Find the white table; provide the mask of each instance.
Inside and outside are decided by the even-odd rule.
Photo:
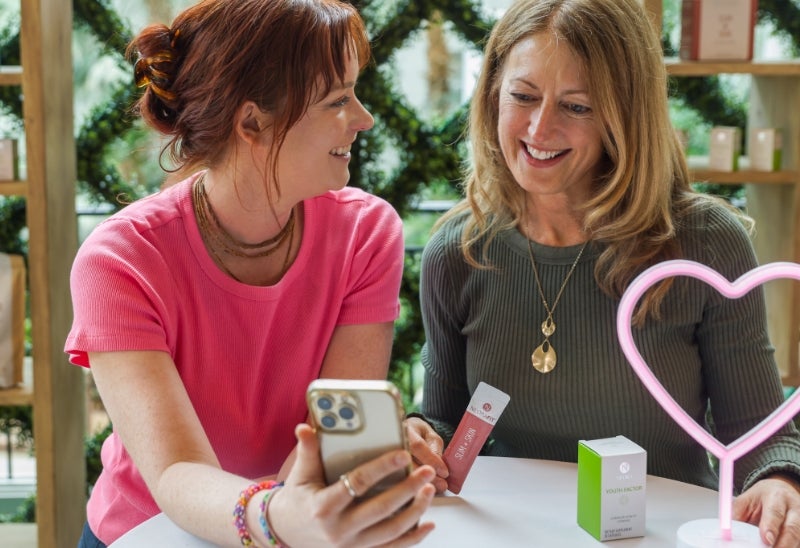
[[[717,516],[718,495],[716,491],[653,476],[647,478],[646,536],[600,543],[577,525],[577,471],[575,463],[496,457],[478,457],[459,496],[448,494],[436,497],[422,521],[434,521],[437,527],[420,546],[465,548],[473,546],[522,547],[601,547],[612,548],[645,547],[676,547],[676,532],[684,522]],[[135,528],[112,544],[110,548],[172,547],[209,548],[214,546],[181,530],[162,513]]]

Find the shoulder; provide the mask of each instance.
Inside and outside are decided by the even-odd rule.
[[[131,203],[98,224],[86,238],[79,248],[76,260],[77,265],[91,258],[105,262],[115,257],[128,261],[135,261],[134,257],[146,258],[159,251],[162,241],[172,241],[176,236],[184,233],[183,222],[186,212],[191,210],[190,187],[181,183]]]
[[[346,187],[337,191],[330,191],[311,200],[322,214],[341,217],[349,222],[368,225],[374,227],[383,227],[387,229],[402,230],[402,222],[399,215],[393,206],[384,199],[356,187]]]
[[[182,220],[186,205],[191,206],[190,187],[188,180],[132,202],[100,223],[92,232],[88,238],[101,237],[109,233],[117,236],[121,233],[133,233],[144,234],[177,220]]]
[[[686,258],[708,265],[729,276],[738,276],[756,265],[755,254],[747,224],[747,217],[732,208],[715,200],[703,200],[691,209],[680,221],[677,233]]]
[[[451,261],[456,258],[463,258],[462,247],[462,237],[465,225],[469,217],[469,213],[465,211],[448,219],[440,225],[437,228],[432,234],[425,246],[423,253],[423,261],[437,259]]]

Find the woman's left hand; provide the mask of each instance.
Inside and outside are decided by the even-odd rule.
[[[776,474],[757,482],[735,499],[733,505],[733,519],[758,525],[762,541],[769,546],[777,548],[797,548],[800,544],[800,486],[792,477]]]
[[[416,466],[427,465],[433,467],[436,472],[436,478],[432,481],[437,493],[443,493],[447,487],[446,479],[449,474],[449,469],[442,458],[443,446],[443,440],[429,424],[417,417],[412,417],[405,420],[408,435],[409,449]]]

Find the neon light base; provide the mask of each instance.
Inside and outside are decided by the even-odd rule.
[[[758,528],[753,525],[738,521],[732,521],[731,526],[732,540],[723,540],[718,519],[701,519],[684,523],[677,531],[677,548],[762,548],[766,546],[761,540]]]

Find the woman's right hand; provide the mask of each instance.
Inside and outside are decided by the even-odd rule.
[[[437,475],[431,466],[419,466],[406,479],[383,492],[363,501],[355,501],[342,481],[326,486],[316,435],[308,424],[301,424],[295,429],[298,442],[296,460],[285,482],[285,486],[272,495],[268,513],[273,534],[288,546],[341,546],[353,547],[390,545],[399,547],[417,544],[434,528],[433,522],[418,522],[430,504],[435,492],[432,482]],[[389,452],[356,468],[347,474],[351,486],[358,495],[365,493],[383,478],[410,465],[412,456],[406,451],[398,450]]]

